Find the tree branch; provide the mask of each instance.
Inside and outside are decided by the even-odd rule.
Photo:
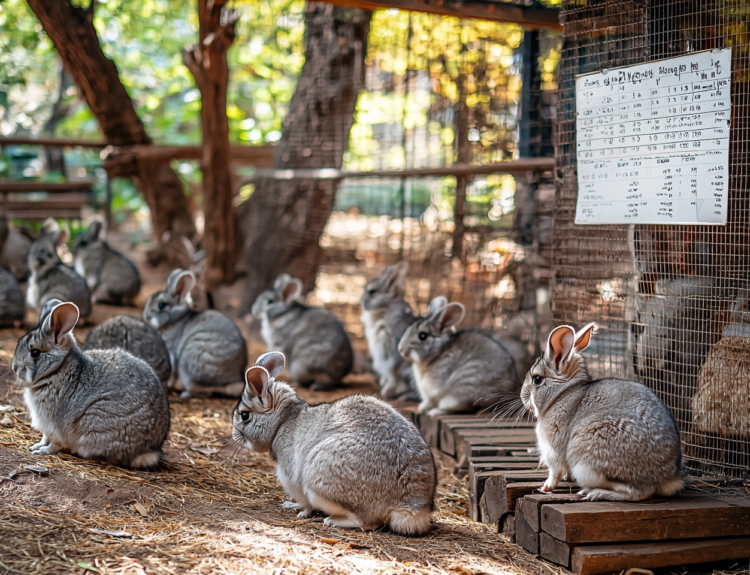
[[[93,22],[94,13],[98,2],[98,0],[91,0],[89,6],[85,11],[85,17],[88,22],[91,23]]]

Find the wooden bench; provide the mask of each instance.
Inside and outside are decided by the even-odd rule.
[[[61,219],[81,219],[83,206],[91,202],[92,198],[92,182],[87,180],[56,183],[16,181],[0,181],[0,213],[10,219],[33,220],[44,220],[49,217]],[[31,196],[37,194],[43,195],[38,198]]]

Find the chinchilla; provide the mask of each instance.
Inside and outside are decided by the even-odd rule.
[[[30,414],[32,427],[42,433],[42,440],[30,448],[36,455],[48,455],[67,449],[86,459],[102,459],[116,465],[134,468],[149,468],[157,465],[162,457],[161,449],[169,431],[170,411],[166,393],[154,370],[142,360],[121,349],[81,351],[72,332],[80,315],[74,303],[51,300],[45,305],[38,326],[24,335],[18,342],[11,364]]]
[[[233,440],[257,452],[270,452],[276,460],[277,478],[292,500],[282,505],[288,509],[300,509],[299,517],[308,517],[315,509],[330,514],[323,522],[331,526],[370,529],[386,525],[395,533],[406,535],[423,535],[429,532],[436,487],[436,471],[432,453],[416,428],[388,404],[371,396],[351,395],[333,402],[311,405],[299,398],[291,386],[275,379],[284,369],[284,356],[276,351],[261,356],[246,373],[246,387],[233,413]]]
[[[23,292],[16,279],[11,273],[0,267],[0,327],[18,326],[24,319],[26,311]]]
[[[172,368],[183,389],[182,397],[206,397],[216,393],[239,398],[244,386],[243,374],[248,362],[246,341],[233,321],[216,310],[194,311],[189,304],[189,294],[196,281],[192,271],[176,269],[169,276],[166,289],[150,296],[144,308],[143,317],[149,324],[160,332],[168,349]]]
[[[32,240],[22,233],[14,229],[9,226],[6,218],[0,216],[0,236],[5,236],[0,243],[0,265],[13,275],[18,283],[24,283],[28,278],[30,273],[28,261],[28,255],[32,244]]]
[[[74,267],[77,273],[84,278],[92,293],[93,301],[121,305],[130,305],[141,289],[141,280],[136,266],[124,255],[110,247],[103,237],[103,223],[97,220],[91,223],[88,229],[77,236],[73,245]]]
[[[488,407],[516,392],[518,388],[518,376],[513,356],[498,342],[482,332],[470,330],[455,330],[465,314],[465,307],[459,303],[446,304],[444,299],[433,302],[428,316],[412,324],[403,335],[398,346],[399,352],[412,363],[415,382],[421,398],[419,413],[440,414],[455,412],[467,412]]]
[[[545,351],[527,373],[520,397],[525,407],[533,412],[537,420],[536,433],[542,461],[549,469],[549,476],[543,488],[545,492],[554,489],[563,476],[572,477],[582,488],[581,494],[588,500],[617,500],[638,501],[655,495],[672,496],[681,491],[685,485],[679,432],[674,417],[650,389],[639,383],[611,378],[592,380],[581,352],[588,346],[595,328],[593,322],[577,333],[570,326],[560,326],[550,333]]]
[[[294,381],[303,386],[312,385],[314,391],[331,390],[341,383],[342,378],[351,372],[353,364],[353,351],[351,343],[342,323],[330,312],[322,308],[306,305],[300,302],[303,287],[301,281],[283,273],[276,279],[273,290],[264,291],[257,298],[252,308],[252,316],[261,322],[261,332],[268,349],[282,351],[289,360],[289,370]]]
[[[46,302],[52,299],[57,299],[74,303],[79,310],[81,319],[87,317],[92,313],[91,294],[89,288],[84,279],[61,261],[57,251],[58,246],[65,242],[67,235],[66,231],[60,229],[58,225],[53,219],[49,219],[44,225],[37,238],[31,247],[28,258],[28,262],[31,273],[27,287],[26,302],[28,306],[40,312]]]
[[[379,376],[380,394],[383,399],[417,399],[418,395],[415,387],[410,363],[398,353],[398,342],[408,326],[417,320],[411,305],[405,301],[405,282],[408,265],[405,261],[391,266],[386,267],[378,277],[370,281],[365,286],[360,300],[361,317],[374,371]]]
[[[153,368],[163,385],[168,389],[172,371],[168,349],[162,337],[156,329],[142,319],[127,315],[121,315],[109,319],[91,330],[87,336],[84,345],[84,350],[121,348],[144,361]]]

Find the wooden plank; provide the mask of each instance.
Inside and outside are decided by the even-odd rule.
[[[644,543],[616,544],[574,547],[571,556],[571,567],[573,572],[579,575],[594,575],[602,573],[618,572],[632,568],[654,569],[663,567],[750,558],[750,538],[741,538],[685,540]]]
[[[79,147],[96,148],[100,149],[106,147],[107,143],[101,140],[66,139],[47,137],[39,137],[17,136],[0,136],[0,145],[34,145],[54,147]]]
[[[456,455],[456,438],[454,434],[457,430],[471,430],[486,429],[495,430],[513,427],[510,422],[493,422],[484,418],[480,420],[475,419],[470,421],[454,420],[441,421],[440,426],[440,435],[439,446],[441,450],[452,455]]]
[[[484,502],[479,504],[483,514],[481,519],[483,523],[496,523],[505,514],[515,512],[517,501],[522,498],[538,491],[542,486],[546,477],[542,472],[529,478],[515,479],[509,479],[505,476],[494,474],[486,478],[482,495]],[[555,492],[555,495],[579,489],[574,483],[562,482]]]
[[[483,438],[473,438],[463,441],[456,445],[456,453],[455,457],[460,467],[468,467],[469,460],[478,457],[506,456],[527,457],[539,457],[530,453],[528,449],[534,447],[533,444],[516,444],[512,445],[500,444],[490,444]]]
[[[561,30],[559,10],[549,8],[529,7],[517,4],[509,4],[494,2],[427,0],[327,0],[331,4],[368,10],[391,9],[405,10],[465,18],[517,24],[529,29],[546,29]]]
[[[449,415],[447,414],[439,415],[419,414],[419,427],[426,442],[432,447],[438,448],[439,444],[440,421],[468,421],[466,422],[476,421],[476,416],[458,415]]]
[[[534,461],[529,462],[505,461],[496,461],[478,462],[470,461],[469,468],[469,504],[470,516],[473,521],[481,521],[480,503],[485,487],[486,482],[488,478],[493,476],[497,471],[522,470],[534,470],[538,467],[538,463]]]
[[[530,429],[456,429],[454,433],[456,445],[466,441],[474,440],[475,444],[479,443],[503,445],[515,445],[527,443],[531,445],[535,443],[536,439],[534,431]]]
[[[654,499],[650,501],[636,503],[626,502],[588,502],[556,505],[552,504],[542,506],[541,529],[556,538],[571,543],[622,542],[711,537],[750,536],[750,498],[736,497],[719,498],[706,495],[692,495],[671,499]]]
[[[381,178],[466,176],[501,173],[514,174],[537,170],[553,170],[555,166],[554,158],[523,158],[523,159],[480,165],[461,163],[457,163],[450,166],[430,168],[418,168],[403,170],[348,172],[331,168],[311,169],[260,169],[252,176],[237,179],[235,185],[239,187],[256,182],[262,178],[267,178],[279,180],[291,180],[297,178],[338,180],[348,178]]]
[[[5,193],[47,192],[49,193],[79,191],[80,190],[90,191],[94,182],[87,180],[77,180],[62,182],[37,182],[10,180],[0,180],[0,192]]]
[[[522,512],[518,512],[515,515],[516,544],[534,555],[539,555],[539,534],[531,528]],[[524,508],[521,506],[521,511]]]
[[[523,497],[523,507],[527,522],[537,532],[541,531],[541,519],[543,506],[550,504],[559,504],[578,503],[582,501],[583,496],[577,494],[574,490],[575,486],[571,484],[568,492],[546,494],[544,493],[531,494]]]
[[[0,208],[9,211],[25,210],[28,211],[53,211],[59,209],[75,209],[79,210],[89,201],[89,197],[85,194],[71,193],[67,193],[60,196],[52,197],[37,201],[23,200],[12,200],[4,201],[0,198]]]
[[[539,541],[540,555],[545,559],[552,562],[567,568],[570,568],[570,560],[573,547],[566,542],[558,540],[552,537],[548,533],[540,532]]]
[[[5,216],[9,219],[29,220],[36,221],[46,220],[49,217],[53,217],[57,219],[80,219],[82,216],[80,208],[78,209],[59,209],[37,210],[22,210],[6,211]]]

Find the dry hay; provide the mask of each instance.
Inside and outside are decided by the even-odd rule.
[[[551,566],[540,563],[496,533],[494,528],[467,520],[467,483],[442,470],[433,532],[425,538],[406,538],[388,533],[338,529],[323,525],[321,517],[298,519],[293,512],[280,508],[285,496],[275,477],[272,464],[264,457],[242,451],[235,460],[219,449],[230,432],[232,400],[180,400],[172,397],[172,427],[164,467],[156,472],[138,472],[80,459],[65,453],[54,456],[32,456],[26,449],[40,437],[29,425],[18,392],[0,384],[0,403],[11,403],[15,409],[0,416],[8,419],[0,431],[0,573],[379,573],[561,573]],[[23,465],[44,466],[49,472],[41,474],[26,470]]]

